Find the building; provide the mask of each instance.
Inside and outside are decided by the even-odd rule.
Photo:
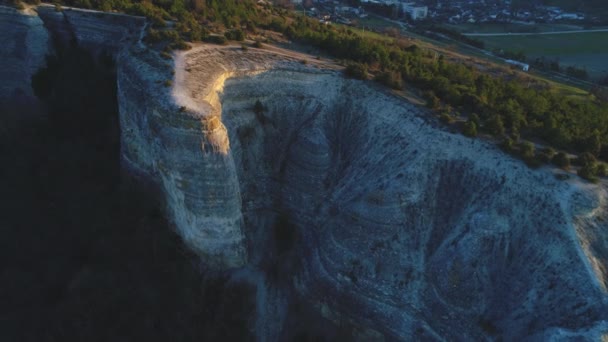
[[[521,68],[521,70],[526,72],[529,71],[529,66],[528,64],[517,61],[512,60],[508,59],[504,61],[506,62],[506,63],[517,66]]]
[[[417,6],[413,3],[402,3],[402,11],[413,20],[418,20],[426,18],[428,15],[428,7],[426,6]]]

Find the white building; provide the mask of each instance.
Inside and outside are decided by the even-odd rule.
[[[426,6],[417,6],[413,3],[402,3],[402,8],[403,12],[407,15],[413,20],[418,20],[426,18],[428,15],[428,7]]]

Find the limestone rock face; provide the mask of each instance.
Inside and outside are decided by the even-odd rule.
[[[22,96],[29,98],[33,97],[33,91],[31,87],[31,77],[38,69],[45,65],[45,57],[50,48],[48,32],[43,25],[43,21],[32,10],[20,11],[13,8],[0,5],[0,101],[8,99],[9,97]]]
[[[29,76],[43,63],[51,31],[58,40],[74,40],[97,52],[104,50],[116,55],[123,168],[157,186],[178,233],[212,268],[227,269],[248,265],[239,275],[258,281],[257,306],[260,339],[278,340],[287,295],[293,293],[311,303],[321,315],[337,323],[357,326],[361,339],[415,340],[538,340],[580,338],[595,340],[608,331],[608,235],[605,185],[592,186],[575,181],[557,181],[549,169],[531,170],[484,142],[448,133],[426,121],[424,111],[372,85],[343,78],[339,73],[303,65],[284,51],[198,46],[168,62],[139,42],[145,23],[140,19],[77,10],[56,12],[50,7],[39,7],[39,18],[0,6],[0,38],[10,49],[1,48],[0,72],[5,78],[0,94],[29,89]],[[262,271],[268,258],[295,258],[287,272],[289,292],[266,285]],[[278,226],[291,228],[297,238],[274,251]],[[255,110],[256,100],[264,106]]]
[[[74,41],[83,47],[93,52],[99,52],[103,51],[113,54],[126,46],[136,43],[142,36],[145,23],[145,18],[115,13],[103,13],[96,11],[91,11],[66,7],[60,11],[57,11],[54,6],[46,5],[40,5],[36,10],[48,28],[53,34],[55,39],[64,44]]]
[[[76,43],[94,54],[107,53],[115,57],[117,69],[123,167],[159,187],[169,215],[182,239],[212,267],[222,269],[242,266],[246,261],[239,189],[226,130],[219,117],[205,117],[192,110],[184,111],[170,95],[170,89],[164,85],[173,79],[173,64],[159,57],[159,53],[144,46],[141,42],[146,23],[144,18],[117,14],[66,8],[57,12],[54,6],[42,5],[23,13],[8,7],[0,7],[0,25],[3,29],[0,35],[10,48],[0,50],[4,57],[0,63],[11,63],[2,66],[3,81],[1,95],[10,97],[17,90],[31,95],[30,76],[44,64],[44,56],[51,51],[49,41],[61,44]]]
[[[127,169],[159,184],[167,205],[168,212],[178,231],[188,245],[196,251],[209,266],[222,269],[238,267],[246,263],[247,257],[244,245],[243,222],[239,186],[225,128],[218,117],[207,117],[185,108],[179,108],[170,96],[169,89],[162,84],[167,80],[171,80],[173,67],[143,48],[134,47],[121,54],[118,63],[118,89],[120,108],[121,141],[123,164]]]
[[[300,269],[293,278],[298,293],[315,303],[320,313],[330,319],[362,326],[387,339],[429,338],[434,339],[481,340],[500,336],[508,340],[559,338],[567,335],[598,339],[607,328],[608,304],[606,292],[607,240],[604,188],[556,180],[550,170],[533,171],[486,143],[443,131],[422,119],[423,110],[358,81],[346,80],[336,73],[280,63],[271,68],[255,65],[256,51],[249,55],[223,49],[223,54],[204,48],[187,53],[186,62],[197,60],[216,63],[212,70],[235,70],[250,62],[250,75],[224,80],[225,76],[213,76],[224,84],[222,88],[192,66],[186,66],[188,82],[201,82],[223,90],[219,111],[227,131],[240,189],[251,263],[263,260],[258,237],[274,228],[277,215],[285,215],[297,232]],[[205,96],[192,96],[196,103],[210,103]],[[257,100],[265,106],[263,112],[253,110]],[[209,115],[217,115],[218,109],[210,105]]]

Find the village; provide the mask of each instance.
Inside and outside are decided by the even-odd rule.
[[[580,23],[591,18],[587,18],[585,14],[577,12],[568,12],[558,7],[537,5],[530,3],[523,5],[515,5],[511,0],[499,1],[456,1],[422,0],[415,2],[404,0],[347,0],[343,1],[329,0],[291,0],[295,4],[301,6],[308,16],[317,18],[324,23],[336,22],[347,25],[360,18],[365,18],[370,13],[404,21],[411,24],[422,20],[433,23],[449,24],[501,22],[529,24],[544,23]]]

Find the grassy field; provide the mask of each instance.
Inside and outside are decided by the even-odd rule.
[[[357,19],[357,27],[365,27],[370,29],[374,29],[383,30],[387,28],[395,28],[400,29],[399,25],[390,21],[384,19],[380,17],[374,16],[367,16],[369,17]]]
[[[484,42],[487,50],[501,49],[516,52],[522,51],[529,59],[544,56],[551,59],[558,59],[561,65],[573,65],[582,68],[586,68],[592,78],[608,74],[608,32],[593,32],[589,33],[577,33],[558,35],[507,36],[493,36],[475,37]]]
[[[535,24],[503,23],[476,23],[474,24],[460,24],[456,25],[448,24],[443,25],[444,27],[464,33],[505,33],[509,32],[516,33],[530,33],[543,32],[564,31],[579,30],[583,29],[581,26],[565,24]]]
[[[456,59],[461,58],[465,60],[477,60],[474,64],[482,65],[487,64],[484,68],[491,68],[490,63],[495,63],[507,68],[502,59],[470,46],[453,40],[436,40],[407,31],[401,30],[401,36],[422,47],[441,54],[454,55]],[[587,85],[575,84],[568,80],[537,72],[526,74],[531,78],[551,85],[553,90],[563,96],[580,99],[588,98]],[[393,39],[387,36],[368,31],[372,28],[381,31],[385,29],[398,27],[396,23],[377,17],[370,16],[358,22],[359,28],[347,27],[359,34],[378,39]],[[600,44],[596,44],[600,53],[598,54],[588,50],[593,47],[592,41],[585,40],[589,60],[585,60],[575,46],[568,49],[569,57],[576,61],[586,61],[586,65],[597,64],[599,70],[603,70],[604,62],[608,49]],[[518,43],[518,38],[536,38],[536,36],[528,37],[483,37],[487,42],[488,46],[499,47],[492,44],[501,44],[498,38],[508,38],[511,48]],[[551,28],[547,26],[543,30],[568,30],[564,25],[555,26]],[[600,33],[595,35],[595,39],[606,39],[608,33]],[[558,36],[540,36],[540,38],[567,38],[571,34]],[[566,56],[560,54],[560,61],[566,63]],[[362,30],[360,26],[366,26],[367,30]],[[588,72],[592,72],[587,65]],[[569,29],[576,28],[570,26]],[[584,37],[589,38],[594,36]]]

